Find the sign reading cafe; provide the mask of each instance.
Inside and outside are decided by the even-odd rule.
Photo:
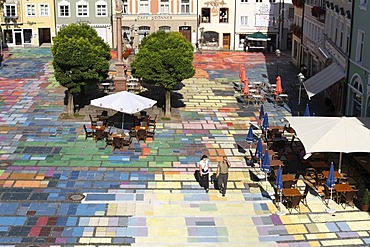
[[[172,16],[170,15],[154,15],[150,16],[138,16],[138,20],[172,20]]]

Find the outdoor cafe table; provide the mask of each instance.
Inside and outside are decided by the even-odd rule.
[[[280,160],[271,160],[270,163],[270,167],[274,167],[273,168],[280,166],[284,166],[283,162]]]
[[[291,174],[282,174],[282,180],[283,182],[288,181],[292,181],[296,178]]]
[[[334,171],[334,177],[335,179],[342,178],[342,176],[338,171]],[[322,173],[325,177],[327,180],[329,173],[329,171],[323,171]]]
[[[283,132],[284,130],[284,126],[271,126],[268,128],[272,131],[274,129],[275,129],[279,132]]]
[[[309,164],[312,168],[319,169],[329,169],[330,167],[326,162],[322,161],[310,161]]]
[[[123,133],[117,134],[118,133],[114,134],[113,133],[112,138],[119,138],[124,139],[126,135],[126,134]]]
[[[348,184],[336,184],[334,188],[335,192],[336,192],[337,202],[338,204],[339,202],[339,194],[342,193],[351,191],[354,189]]]
[[[135,126],[135,129],[136,131],[141,129],[148,130],[149,127],[147,126]]]
[[[91,126],[91,129],[94,130],[103,130],[104,131],[105,130],[105,126],[104,125],[102,126]]]
[[[282,191],[283,196],[287,197],[296,196],[302,196],[302,195],[298,189],[294,188],[284,188]]]
[[[355,161],[369,173],[370,173],[370,157],[368,156],[355,156],[354,159]]]

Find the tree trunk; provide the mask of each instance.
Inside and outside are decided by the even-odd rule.
[[[68,102],[67,106],[68,110],[68,116],[72,117],[74,114],[74,107],[73,94],[71,94],[68,90]]]
[[[171,91],[166,89],[165,90],[165,117],[166,117],[170,118],[171,116]]]

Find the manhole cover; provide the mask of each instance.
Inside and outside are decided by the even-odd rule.
[[[78,194],[73,194],[69,195],[68,199],[71,201],[76,202],[82,201],[85,197],[83,194],[77,193]]]
[[[0,164],[0,169],[3,168],[9,167],[11,164],[10,163],[2,162]]]

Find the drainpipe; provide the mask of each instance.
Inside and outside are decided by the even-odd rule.
[[[301,38],[300,51],[300,63],[299,65],[301,71],[302,60],[303,52],[303,32],[304,22],[305,6],[305,0],[302,0],[303,9],[302,12],[301,29],[300,40]]]
[[[196,43],[198,42],[199,45],[198,39],[199,25],[199,20],[200,22],[199,18],[199,14],[198,10],[199,6],[198,7],[199,0],[197,0],[196,5],[196,13],[197,17],[196,30]]]
[[[234,39],[233,37],[234,45],[233,43],[234,49],[232,50],[236,50],[236,15],[237,17],[236,13],[237,9],[236,4],[237,4],[237,0],[235,0],[235,4],[234,2],[235,7],[233,8],[235,8],[234,11],[234,24],[233,33]]]
[[[347,99],[349,102],[351,98],[350,95],[348,95],[348,86],[350,78],[349,79],[350,74],[349,76],[350,59],[352,54],[352,48],[351,50],[353,36],[354,34],[353,25],[354,27],[354,17],[353,19],[354,14],[355,6],[354,2],[352,2],[352,8],[350,30],[350,34],[349,45],[347,44],[349,48],[348,49],[347,64],[346,68],[347,68],[346,74],[347,84],[344,88],[344,90],[343,94],[348,96],[346,98],[346,102],[344,102],[343,100],[342,105],[344,104],[344,108],[347,104]],[[353,104],[354,103],[350,103],[352,104],[349,104],[352,108]],[[362,112],[362,108],[361,111],[361,116],[363,115]],[[345,108],[345,114],[347,112]]]

